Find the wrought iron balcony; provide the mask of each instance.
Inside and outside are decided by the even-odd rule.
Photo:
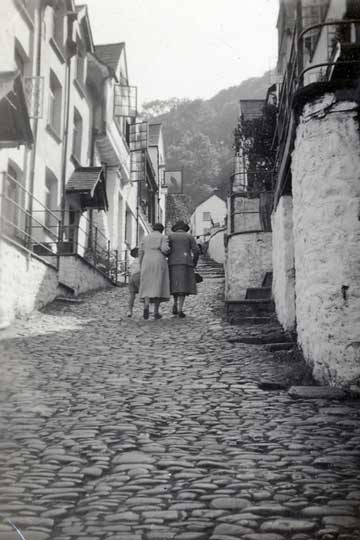
[[[275,199],[279,197],[281,186],[288,171],[290,156],[295,136],[296,122],[293,110],[294,95],[297,91],[314,83],[335,82],[333,83],[350,84],[360,76],[360,19],[344,19],[340,20],[324,21],[307,27],[303,29],[297,24],[294,30],[288,65],[282,81],[278,107],[277,124],[273,143],[277,145],[275,169],[278,175]]]

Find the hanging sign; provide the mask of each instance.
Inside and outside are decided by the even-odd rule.
[[[164,176],[164,187],[168,187],[168,194],[183,194],[183,170],[174,170],[172,171],[165,171]]]

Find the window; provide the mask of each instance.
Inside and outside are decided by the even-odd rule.
[[[81,162],[82,137],[83,125],[83,121],[81,115],[75,107],[74,111],[73,130],[73,143],[72,152],[73,156],[80,165]]]
[[[4,198],[3,202],[4,206],[5,230],[9,236],[24,240],[25,212],[25,192],[22,188],[22,174],[18,168],[9,164],[7,173],[4,184]]]
[[[51,37],[58,47],[63,51],[64,39],[64,15],[61,9],[57,8],[53,9],[52,8],[51,27]]]
[[[57,220],[55,216],[55,212],[57,208],[58,196],[58,183],[57,179],[53,173],[48,169],[46,169],[45,186],[45,205],[47,210],[45,214],[45,224],[48,229],[54,234],[56,234]],[[50,210],[51,212],[47,211]]]
[[[77,45],[76,66],[76,81],[82,86],[84,85],[85,65],[85,56],[82,43],[78,38],[77,40]]]
[[[130,247],[132,243],[132,225],[133,217],[131,212],[127,207],[126,212],[125,231],[125,241]]]
[[[211,213],[209,212],[203,212],[203,221],[211,221]]]
[[[62,101],[62,89],[61,85],[53,71],[51,69],[50,74],[49,98],[48,123],[50,127],[55,133],[59,138],[61,131],[61,123]]]

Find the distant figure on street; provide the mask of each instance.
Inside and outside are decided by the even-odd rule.
[[[161,302],[169,301],[170,297],[169,278],[169,272],[166,257],[169,252],[169,246],[168,237],[163,235],[164,227],[161,223],[156,223],[153,227],[153,232],[146,236],[141,243],[139,251],[140,265],[140,297],[144,302],[144,307],[143,316],[146,321],[149,317],[149,307],[150,303],[154,303],[154,318],[159,320],[162,316],[159,312],[159,307]]]
[[[132,318],[134,304],[136,295],[139,291],[140,281],[140,270],[139,251],[138,246],[130,250],[130,255],[133,259],[129,265],[129,280],[128,284],[129,296],[129,302],[128,306],[129,308],[127,316]]]
[[[199,250],[199,254],[202,255],[203,253],[202,242],[201,244],[200,236],[196,236],[196,242]]]
[[[170,279],[170,291],[174,298],[174,302],[172,311],[174,315],[178,315],[181,318],[185,317],[183,310],[185,296],[192,294],[196,296],[197,292],[194,269],[196,266],[199,256],[199,250],[194,237],[188,233],[190,227],[182,221],[178,221],[172,228],[173,232],[169,235],[170,253],[168,259]]]

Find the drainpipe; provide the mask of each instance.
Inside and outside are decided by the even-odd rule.
[[[31,246],[32,228],[33,198],[35,183],[35,171],[38,137],[38,118],[35,116],[33,123],[33,136],[34,142],[31,150],[30,165],[29,189],[30,195],[28,203],[27,218],[27,241]],[[37,33],[37,43],[35,64],[36,62],[35,77],[41,77],[41,67],[42,37],[43,39],[42,30],[42,26],[46,7],[49,6],[53,7],[58,2],[55,0],[41,0],[38,7],[36,8],[35,13]]]
[[[75,12],[68,12],[67,17],[67,30],[66,53],[65,91],[64,104],[64,120],[62,158],[61,189],[61,224],[60,241],[63,241],[63,233],[65,220],[66,198],[66,183],[67,161],[67,157],[69,138],[70,101],[71,77],[71,59],[76,53],[76,43],[72,40],[73,24],[76,19],[77,15]]]

